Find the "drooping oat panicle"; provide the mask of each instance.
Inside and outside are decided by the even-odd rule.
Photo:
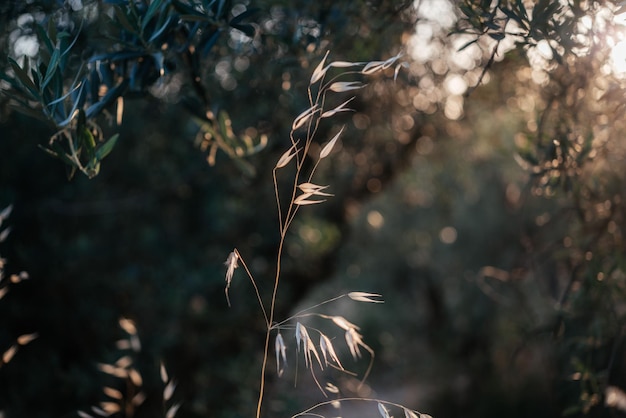
[[[345,335],[345,339],[351,354],[355,360],[361,357],[360,346],[364,345],[362,339],[362,335],[357,332],[354,328],[351,328],[346,331]]]
[[[286,346],[283,338],[280,332],[278,332],[276,337],[275,344],[275,348],[277,368],[277,373],[279,377],[283,374],[287,362],[286,351]]]
[[[238,256],[236,251],[233,251],[229,254],[225,264],[227,267],[226,276],[225,281],[226,279],[225,294],[229,308],[231,305],[228,292],[231,284],[235,269],[238,268]]]
[[[391,418],[387,409],[384,405],[379,402],[377,404],[379,412],[382,418]]]
[[[360,328],[354,324],[346,320],[344,317],[340,316],[332,316],[331,319],[335,324],[346,331],[350,330],[351,329],[359,330]]]
[[[404,408],[404,412],[405,418],[425,418],[428,416],[421,414],[419,414],[414,411]]]
[[[323,365],[320,358],[316,348],[311,339],[305,326],[304,327],[299,321],[296,326],[296,338],[299,352],[300,348],[301,341],[304,354],[305,360],[305,365],[307,368],[312,367],[312,361],[311,352],[315,356],[321,369],[323,369]]]
[[[327,336],[320,332],[320,349],[322,352],[325,364],[328,366],[330,362],[334,362],[341,370],[345,370],[340,361],[337,355],[331,340]]]

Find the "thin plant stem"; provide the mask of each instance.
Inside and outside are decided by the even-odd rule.
[[[269,353],[269,347],[272,327],[271,326],[275,312],[275,307],[280,276],[282,252],[283,250],[286,230],[281,232],[281,239],[278,248],[276,273],[275,277],[270,309],[268,327],[267,325],[263,359],[260,383],[259,395],[257,407],[256,418],[261,418],[261,410],[263,401],[265,386],[265,378]]]
[[[255,292],[267,326],[270,327],[271,323],[268,318],[258,287],[249,269],[241,255],[235,247],[234,251],[237,257],[240,261],[250,280],[255,290]]]

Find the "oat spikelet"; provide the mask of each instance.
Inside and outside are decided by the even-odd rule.
[[[235,269],[238,268],[238,256],[235,250],[229,254],[229,255],[225,263],[227,267],[226,277],[226,281],[225,294],[229,308],[231,305],[228,292],[231,284]]]

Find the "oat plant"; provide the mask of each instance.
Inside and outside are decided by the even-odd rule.
[[[318,388],[326,396],[339,394],[339,389],[331,383],[324,384],[317,375],[318,371],[332,368],[351,375],[356,375],[346,369],[338,353],[347,349],[354,360],[358,360],[366,352],[370,359],[366,370],[361,378],[361,385],[370,373],[374,357],[374,351],[364,340],[358,326],[341,316],[321,313],[317,309],[341,299],[348,298],[355,302],[383,303],[381,294],[361,291],[353,291],[322,302],[298,312],[285,319],[276,320],[275,316],[280,284],[285,245],[290,227],[302,207],[322,204],[332,196],[329,185],[316,183],[315,176],[318,168],[331,154],[344,130],[345,126],[319,147],[313,145],[317,140],[321,124],[338,114],[353,111],[349,106],[354,97],[342,98],[331,97],[364,88],[366,77],[379,73],[393,72],[394,79],[405,64],[400,61],[400,54],[385,61],[359,62],[334,61],[327,64],[328,52],[314,70],[307,89],[309,106],[293,120],[289,137],[291,145],[278,160],[272,172],[280,238],[277,250],[273,288],[269,301],[263,299],[255,278],[241,253],[235,248],[228,256],[226,263],[226,281],[225,292],[227,301],[230,306],[229,291],[235,270],[241,265],[253,286],[266,327],[256,418],[261,418],[270,359],[274,358],[277,376],[283,375],[287,362],[287,338],[295,339],[296,356],[304,358],[304,364]],[[357,402],[371,404],[383,418],[391,418],[390,410],[400,409],[407,418],[416,418],[424,415],[400,405],[375,399],[353,398],[337,398],[316,405],[293,416],[323,416],[328,406],[335,416],[340,405]],[[338,338],[325,332],[316,325],[323,321],[344,336],[340,347]],[[279,179],[280,175],[287,176],[289,186],[281,190]],[[309,319],[316,319],[315,326],[303,325]],[[342,103],[333,107],[328,106],[327,102]]]
[[[121,318],[118,324],[127,336],[117,341],[116,346],[119,352],[119,357],[114,362],[98,364],[98,369],[113,378],[112,383],[102,387],[102,391],[105,396],[104,400],[95,405],[91,406],[89,411],[77,411],[80,418],[93,418],[100,417],[121,416],[128,418],[135,416],[136,410],[144,403],[146,396],[143,386],[143,378],[140,372],[135,366],[135,356],[141,352],[141,343],[135,323],[131,320],[126,318]],[[173,397],[176,387],[176,381],[170,378],[164,364],[160,364],[160,375],[163,386],[162,397],[164,418],[175,418],[181,403],[173,403]]]
[[[17,337],[16,341],[7,348],[0,347],[0,361],[0,369],[11,361],[21,347],[29,343],[38,337],[38,333],[30,333],[28,334],[23,334]],[[5,266],[6,260],[0,256],[0,300],[4,298],[7,294],[11,285],[14,285],[28,279],[29,277],[28,273],[24,271],[16,274],[5,275]],[[0,244],[8,237],[10,231],[10,227],[1,228],[4,222],[12,212],[13,205],[9,205],[0,211]],[[0,415],[2,415],[1,410]]]

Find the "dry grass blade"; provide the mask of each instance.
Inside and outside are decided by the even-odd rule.
[[[308,121],[309,121],[314,114],[319,110],[319,106],[320,105],[316,104],[314,106],[310,108],[303,112],[294,119],[292,126],[292,131],[296,130],[302,126]]]
[[[11,228],[7,228],[1,231],[0,232],[0,242],[3,242],[8,236],[11,231]]]
[[[164,389],[163,394],[163,398],[166,402],[170,400],[174,393],[176,387],[176,383],[173,380],[168,383]]]
[[[354,109],[352,109],[345,107],[350,102],[355,99],[355,97],[351,97],[351,98],[341,104],[333,109],[329,110],[330,111],[323,112],[320,118],[325,118],[333,116],[338,113],[343,112],[354,111]]]
[[[354,360],[356,360],[361,357],[361,354],[359,346],[363,344],[362,340],[362,336],[353,328],[352,328],[345,332],[345,339],[351,354]]]
[[[129,356],[123,356],[115,362],[115,366],[118,368],[124,369],[130,366],[132,363],[133,362],[131,357]]]
[[[327,70],[324,66],[326,60],[329,54],[329,51],[327,51],[324,57],[320,62],[315,69],[313,73],[310,81],[310,85],[312,85],[318,81],[323,77]]]
[[[379,413],[381,414],[382,418],[391,418],[388,411],[387,411],[386,407],[379,402],[378,402],[377,406],[378,406]]]
[[[133,321],[129,319],[125,318],[120,318],[119,323],[120,327],[126,332],[131,335],[137,334],[137,330],[135,325]]]
[[[77,411],[78,414],[80,418],[94,418],[93,416],[82,411]]]
[[[141,343],[139,337],[136,335],[131,335],[129,341],[129,345],[132,350],[136,352],[142,351],[141,350]]]
[[[165,418],[174,418],[177,412],[181,405],[182,404],[178,403],[173,405],[167,410]]]
[[[338,366],[342,370],[344,370],[336,353],[333,345],[331,340],[324,334],[320,333],[320,348],[326,365],[328,366],[329,363],[328,358]]]
[[[18,349],[18,345],[13,345],[3,353],[2,358],[2,363],[5,364],[9,363],[16,353]]]
[[[162,382],[165,383],[169,380],[167,371],[163,362],[161,362],[160,367],[160,377]]]
[[[7,219],[10,215],[12,211],[13,207],[13,205],[12,204],[4,208],[0,213],[0,226],[2,225],[3,221]]]
[[[322,159],[328,156],[332,150],[335,145],[336,142],[345,128],[345,126],[343,126],[339,132],[322,148],[319,158]]]
[[[137,406],[142,405],[146,398],[146,395],[142,392],[138,392],[132,399],[131,403],[133,404],[131,405]]]
[[[33,333],[29,334],[25,334],[18,337],[17,342],[18,344],[23,346],[38,338],[38,333]]]
[[[309,196],[310,197],[314,195],[314,193],[303,193],[303,194],[299,196],[294,200],[294,204],[303,206],[306,205],[310,205],[317,204],[325,202],[325,200],[309,200]]]
[[[107,374],[120,378],[123,378],[127,377],[127,371],[124,369],[108,364],[98,364],[98,369],[104,373]]]
[[[297,147],[297,142],[296,142],[280,157],[275,167],[275,169],[277,169],[282,168],[288,164],[299,151]]]
[[[277,373],[279,377],[283,374],[284,370],[284,366],[281,365],[286,365],[287,360],[286,355],[286,346],[283,338],[280,332],[278,332],[275,342],[275,348],[277,368]]]
[[[99,407],[109,415],[116,413],[121,411],[121,407],[118,403],[114,402],[101,402]]]
[[[312,195],[325,196],[332,196],[334,195],[327,193],[321,191],[323,190],[329,187],[330,186],[324,186],[318,185],[308,182],[298,185],[298,187],[303,193]]]
[[[339,388],[335,385],[329,382],[327,382],[325,386],[325,390],[330,393],[338,394],[339,392]]]
[[[231,284],[235,269],[238,268],[238,262],[237,264],[238,258],[237,253],[234,251],[229,254],[229,255],[225,263],[227,267],[226,277],[226,281],[225,294],[229,308],[231,305],[228,292]]]
[[[359,327],[352,323],[346,320],[344,317],[340,316],[335,316],[331,317],[332,321],[338,326],[346,331],[353,329],[359,330]]]
[[[92,406],[91,409],[96,415],[103,416],[108,416],[111,415],[99,407],[93,406]]]
[[[416,412],[405,408],[404,411],[405,418],[419,418],[423,417],[423,415],[416,413]]]
[[[303,325],[302,326],[300,322],[297,322],[296,327],[295,336],[297,344],[297,350],[300,351],[300,347],[302,340],[306,337],[304,336],[308,336],[308,333],[306,333],[306,330]]]
[[[400,71],[403,68],[409,68],[409,64],[407,62],[403,62],[397,65],[396,66],[394,72],[394,81],[396,81]]]
[[[353,300],[361,302],[378,303],[384,303],[384,300],[381,299],[383,295],[379,294],[366,292],[360,292],[352,292],[348,293],[348,297]]]
[[[128,376],[133,384],[137,387],[141,387],[143,382],[143,380],[141,375],[137,370],[133,368],[128,371]]]
[[[357,81],[352,81],[350,82],[334,82],[327,88],[331,91],[338,92],[343,92],[360,89],[364,88],[367,85]]]
[[[328,67],[342,68],[346,68],[363,65],[363,63],[361,62],[338,61],[337,61],[336,61],[329,63]]]
[[[8,287],[2,287],[4,288],[0,288],[0,299],[2,299],[8,292]]]
[[[383,61],[371,61],[366,64],[361,71],[364,74],[371,74],[381,70],[385,62]]]
[[[108,397],[119,400],[123,399],[123,394],[118,390],[114,388],[110,387],[103,387],[103,391]]]

